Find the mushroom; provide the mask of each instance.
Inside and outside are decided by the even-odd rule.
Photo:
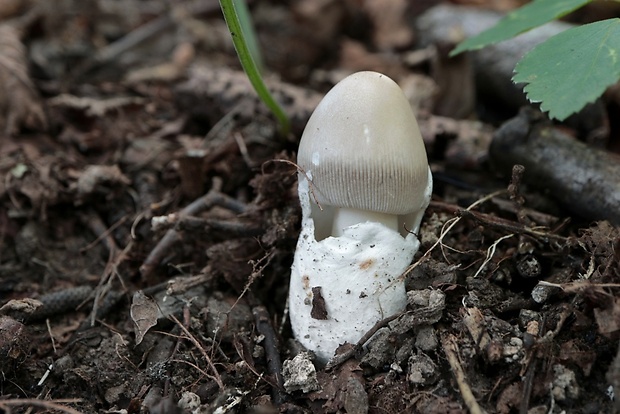
[[[302,209],[302,227],[291,272],[289,296],[290,315],[293,331],[300,344],[315,352],[320,362],[326,362],[340,344],[357,342],[377,321],[403,311],[407,302],[402,273],[411,262],[419,244],[416,234],[432,193],[432,179],[420,131],[408,101],[396,83],[386,76],[375,72],[358,72],[344,79],[328,92],[310,118],[302,136],[298,152],[299,178],[298,190]]]

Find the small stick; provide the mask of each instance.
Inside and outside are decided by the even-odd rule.
[[[484,414],[485,412],[478,404],[468,383],[463,369],[459,359],[458,348],[454,335],[445,333],[441,338],[443,348],[458,385],[462,397],[468,409],[471,414]]]
[[[308,182],[310,192],[315,202],[320,210],[323,211],[323,208],[320,203],[314,191],[314,184],[312,180],[303,168],[294,162],[284,159],[275,159],[264,162],[261,168],[262,173],[265,174],[265,166],[270,163],[280,162],[294,166],[298,172],[302,173]]]
[[[534,384],[534,380],[537,369],[538,361],[535,356],[536,350],[529,350],[534,353],[527,367],[525,375],[522,381],[524,385],[523,386],[521,401],[519,408],[519,414],[527,414],[529,410],[529,404]]]
[[[211,377],[217,384],[221,391],[225,389],[223,382],[215,366],[202,345],[198,341],[187,329],[174,315],[168,316],[175,322],[187,337],[202,354],[205,360],[213,373]]]
[[[269,314],[267,310],[264,306],[255,306],[252,310],[258,332],[264,336],[264,346],[267,362],[267,367],[270,375],[274,377],[278,386],[273,388],[274,403],[277,405],[284,403],[285,397],[282,392],[283,386],[283,379],[281,371],[282,366],[276,334],[271,323]]]
[[[487,225],[494,228],[504,230],[513,233],[528,235],[546,241],[546,239],[551,239],[563,242],[567,242],[568,238],[547,232],[537,230],[523,225],[524,224],[509,221],[501,218],[478,212],[462,210],[458,214],[464,218],[471,218],[479,223]]]
[[[187,206],[179,212],[179,216],[190,216],[195,215],[216,205],[226,208],[238,214],[245,212],[247,206],[233,198],[220,192],[217,188],[214,188],[205,195],[199,198]],[[167,231],[165,235],[153,249],[139,268],[143,278],[148,279],[154,270],[162,261],[165,255],[169,253],[171,246],[181,238],[179,231],[173,228]]]
[[[537,229],[541,227],[529,227],[517,222],[514,222],[503,218],[480,212],[467,209],[463,209],[458,206],[438,201],[431,201],[430,206],[432,208],[450,212],[456,214],[462,218],[469,218],[481,224],[511,233],[524,234],[541,239],[546,242],[546,239],[552,239],[565,242],[569,238]],[[495,202],[500,200],[493,200]]]
[[[460,217],[456,217],[449,220],[445,223],[441,233],[437,240],[424,254],[421,258],[407,268],[398,279],[398,281],[405,279],[410,272],[411,272],[427,259],[430,257],[431,252],[439,245],[443,243],[443,239],[460,220],[461,220],[462,216]],[[500,190],[487,195],[476,201],[464,210],[469,211],[481,204],[501,194],[505,193],[505,190]]]
[[[206,232],[213,231],[219,231],[226,234],[227,238],[240,237],[252,237],[260,235],[264,232],[264,227],[251,223],[235,221],[227,221],[214,219],[193,217],[180,217],[177,221],[177,229],[182,231],[188,229],[198,229]]]
[[[616,288],[620,287],[620,284],[614,283],[594,283],[587,281],[580,280],[578,281],[559,284],[545,281],[539,281],[538,284],[544,286],[559,288],[570,293],[574,292],[591,287],[610,288]]]
[[[473,278],[476,278],[482,273],[486,266],[492,259],[496,251],[497,245],[502,241],[506,239],[510,238],[514,236],[514,234],[509,234],[504,236],[503,236],[496,240],[487,250],[487,254],[485,259],[481,265],[478,270],[474,275]]]
[[[350,358],[360,350],[361,350],[365,343],[380,329],[386,326],[391,322],[408,313],[408,311],[404,311],[399,313],[378,321],[371,329],[367,331],[353,347],[347,351],[337,355],[330,360],[325,367],[327,371],[328,371],[342,364]]]
[[[111,234],[112,232],[127,220],[128,216],[124,216],[111,226],[108,229],[98,214],[81,214],[79,217],[81,222],[89,227],[92,232],[97,236],[95,240],[90,243],[86,246],[80,249],[80,254],[90,249],[102,240],[106,248],[110,251],[118,251],[119,249],[114,239]]]
[[[136,47],[173,26],[178,24],[177,19],[183,15],[192,15],[208,13],[212,13],[216,11],[219,5],[213,1],[199,3],[188,7],[177,7],[172,12],[148,22],[140,26],[114,42],[98,50],[93,58],[77,69],[76,73],[74,73],[73,79],[82,77],[91,71],[105,65],[114,60],[124,53]]]
[[[82,412],[60,404],[61,403],[78,403],[83,400],[79,399],[45,400],[29,398],[31,399],[14,399],[0,400],[0,407],[8,412],[11,410],[7,407],[32,406],[40,407],[47,410],[55,410],[69,414],[83,414]]]
[[[520,188],[523,175],[525,171],[525,167],[519,164],[515,164],[512,168],[512,172],[510,184],[509,184],[507,189],[510,200],[516,204],[517,208],[517,217],[519,221],[524,224],[530,224],[526,221],[522,221],[522,219],[526,219],[523,213],[523,207],[525,203],[525,199],[520,192]]]

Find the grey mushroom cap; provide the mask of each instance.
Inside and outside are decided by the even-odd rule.
[[[365,71],[352,74],[333,87],[318,105],[308,122],[302,136],[298,153],[298,164],[311,178],[314,193],[319,203],[332,206],[365,210],[397,215],[411,214],[426,206],[425,191],[428,185],[429,176],[428,162],[424,145],[418,125],[409,103],[399,86],[387,76],[376,72]]]

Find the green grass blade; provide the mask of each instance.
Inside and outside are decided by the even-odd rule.
[[[233,0],[240,24],[243,33],[250,53],[258,69],[259,73],[263,73],[264,65],[256,34],[252,22],[250,13],[245,0]]]
[[[247,41],[239,19],[239,15],[234,4],[234,0],[220,0],[220,5],[227,25],[232,37],[233,43],[241,64],[253,87],[261,99],[272,112],[279,121],[283,135],[286,136],[290,130],[290,120],[284,111],[270,93],[265,84],[249,49]]]

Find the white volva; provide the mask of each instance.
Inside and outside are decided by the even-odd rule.
[[[309,350],[314,351],[321,363],[328,361],[340,345],[346,342],[354,344],[379,321],[405,310],[407,299],[402,274],[410,264],[419,246],[416,235],[424,212],[430,201],[432,190],[432,179],[419,129],[408,102],[398,85],[384,75],[374,72],[359,72],[344,79],[325,96],[309,120],[301,140],[298,155],[300,169],[298,190],[302,211],[302,226],[292,267],[289,297],[290,319],[296,339]]]
[[[344,234],[338,237],[328,237],[320,241],[315,239],[315,225],[312,219],[308,183],[305,177],[300,177],[299,196],[302,208],[302,229],[299,237],[292,269],[289,296],[290,318],[295,336],[302,345],[315,352],[319,361],[326,362],[333,356],[337,347],[346,342],[354,344],[378,321],[404,310],[407,300],[404,283],[399,277],[411,262],[419,244],[415,234],[410,234],[403,238],[399,233],[379,223],[373,222],[359,223],[344,230]],[[316,298],[318,287],[324,303]]]

